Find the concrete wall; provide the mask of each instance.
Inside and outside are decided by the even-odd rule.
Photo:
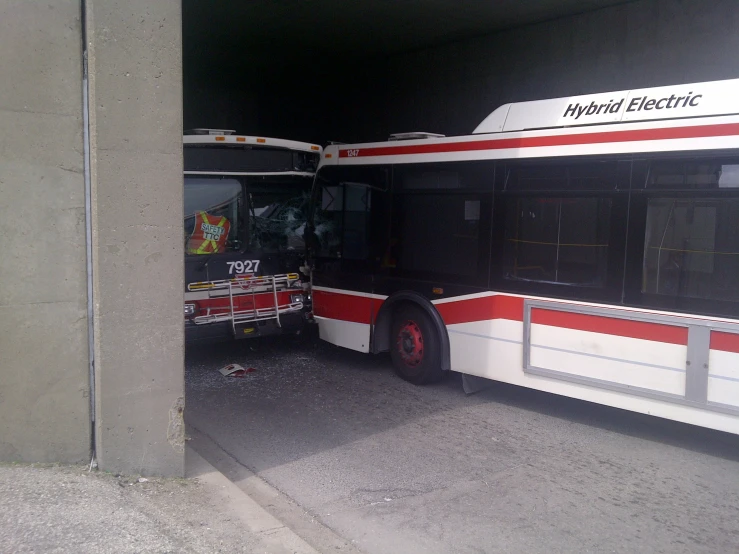
[[[382,100],[385,131],[425,130],[453,134],[469,134],[481,120],[501,104],[543,98],[739,77],[739,2],[731,0],[642,0],[580,15],[499,33],[494,35],[394,57],[388,61],[386,72],[387,86],[377,91]],[[374,116],[362,122],[369,132],[375,132]]]
[[[183,475],[184,466],[183,242],[181,0],[86,0],[90,74],[90,107],[91,111],[95,325],[96,415],[95,438],[100,468],[110,471],[162,475]]]
[[[90,133],[94,288],[95,440],[100,468],[111,471],[163,475],[184,474],[182,150],[181,4],[179,0],[85,0],[90,84]],[[83,128],[83,30],[80,0],[0,0],[0,235],[4,241],[0,273],[0,461],[88,462],[91,451],[91,425],[87,301],[85,183]]]
[[[0,0],[0,235],[3,244],[0,266],[0,449],[0,461],[89,462],[90,444],[85,235],[82,117],[82,61],[80,7],[79,0]]]

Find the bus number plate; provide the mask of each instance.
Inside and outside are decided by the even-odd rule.
[[[242,261],[226,262],[228,266],[229,270],[229,275],[236,274],[253,273],[257,273],[260,262],[260,260],[246,260]]]

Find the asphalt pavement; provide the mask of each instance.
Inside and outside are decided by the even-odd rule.
[[[186,420],[195,447],[206,457],[219,457],[236,476],[240,470],[273,487],[265,506],[320,551],[327,551],[325,539],[311,537],[311,527],[324,529],[336,543],[368,553],[574,553],[585,552],[739,553],[739,437],[503,384],[466,396],[457,373],[435,386],[415,387],[394,376],[388,357],[354,353],[311,339],[276,338],[188,349],[186,375],[187,397]],[[216,370],[230,362],[255,369],[241,378],[224,377]]]

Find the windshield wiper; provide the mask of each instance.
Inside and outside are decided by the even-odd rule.
[[[204,260],[203,261],[198,267],[198,271],[200,271],[207,267],[208,264],[214,255],[218,253],[217,250],[216,252],[212,252],[206,255]]]

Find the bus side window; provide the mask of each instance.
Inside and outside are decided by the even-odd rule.
[[[695,198],[657,197],[648,199],[643,267],[642,292],[655,295],[739,302],[739,294],[736,284],[739,277],[739,237],[734,231],[734,224],[739,218],[739,198]]]
[[[320,244],[320,255],[330,257],[336,257],[353,260],[364,260],[368,258],[369,252],[368,236],[369,214],[371,207],[371,189],[366,185],[355,183],[342,183],[338,185],[324,186],[321,192],[321,201],[320,208],[315,215],[315,231]]]
[[[399,165],[394,168],[391,235],[388,242],[387,252],[383,259],[383,267],[392,268],[399,277],[432,279],[440,282],[462,282],[469,285],[488,285],[489,243],[495,166],[491,161]]]
[[[666,157],[645,161],[645,171],[636,178],[630,207],[629,254],[625,295],[628,302],[658,309],[677,309],[735,317],[739,303],[739,290],[736,286],[739,275],[739,235],[736,231],[736,223],[739,218],[739,162],[737,157]]]
[[[397,232],[402,239],[398,249],[397,266],[403,272],[416,272],[437,278],[452,276],[459,278],[477,279],[486,268],[480,261],[481,224],[481,217],[489,212],[489,202],[482,202],[482,196],[477,194],[452,194],[435,193],[431,194],[409,194],[399,195],[395,200]]]
[[[505,278],[513,280],[603,287],[606,282],[612,202],[611,198],[583,197],[556,197],[547,195],[514,197],[508,199],[505,227],[504,258]]]
[[[369,214],[371,206],[371,189],[365,185],[346,183],[344,187],[343,247],[342,258],[352,260],[366,260],[369,255],[368,233],[369,229]]]
[[[343,216],[343,185],[328,185],[322,187],[320,204],[314,215],[315,234],[319,245],[318,251],[320,256],[329,257],[341,257],[341,239]]]
[[[318,180],[322,185],[313,220],[315,237],[319,245],[318,252],[320,256],[367,262],[374,260],[379,263],[381,255],[376,250],[380,248],[377,244],[384,241],[382,237],[387,234],[387,222],[384,212],[387,205],[387,195],[389,180],[389,169],[382,166],[357,166],[355,167],[325,167],[318,173]]]

